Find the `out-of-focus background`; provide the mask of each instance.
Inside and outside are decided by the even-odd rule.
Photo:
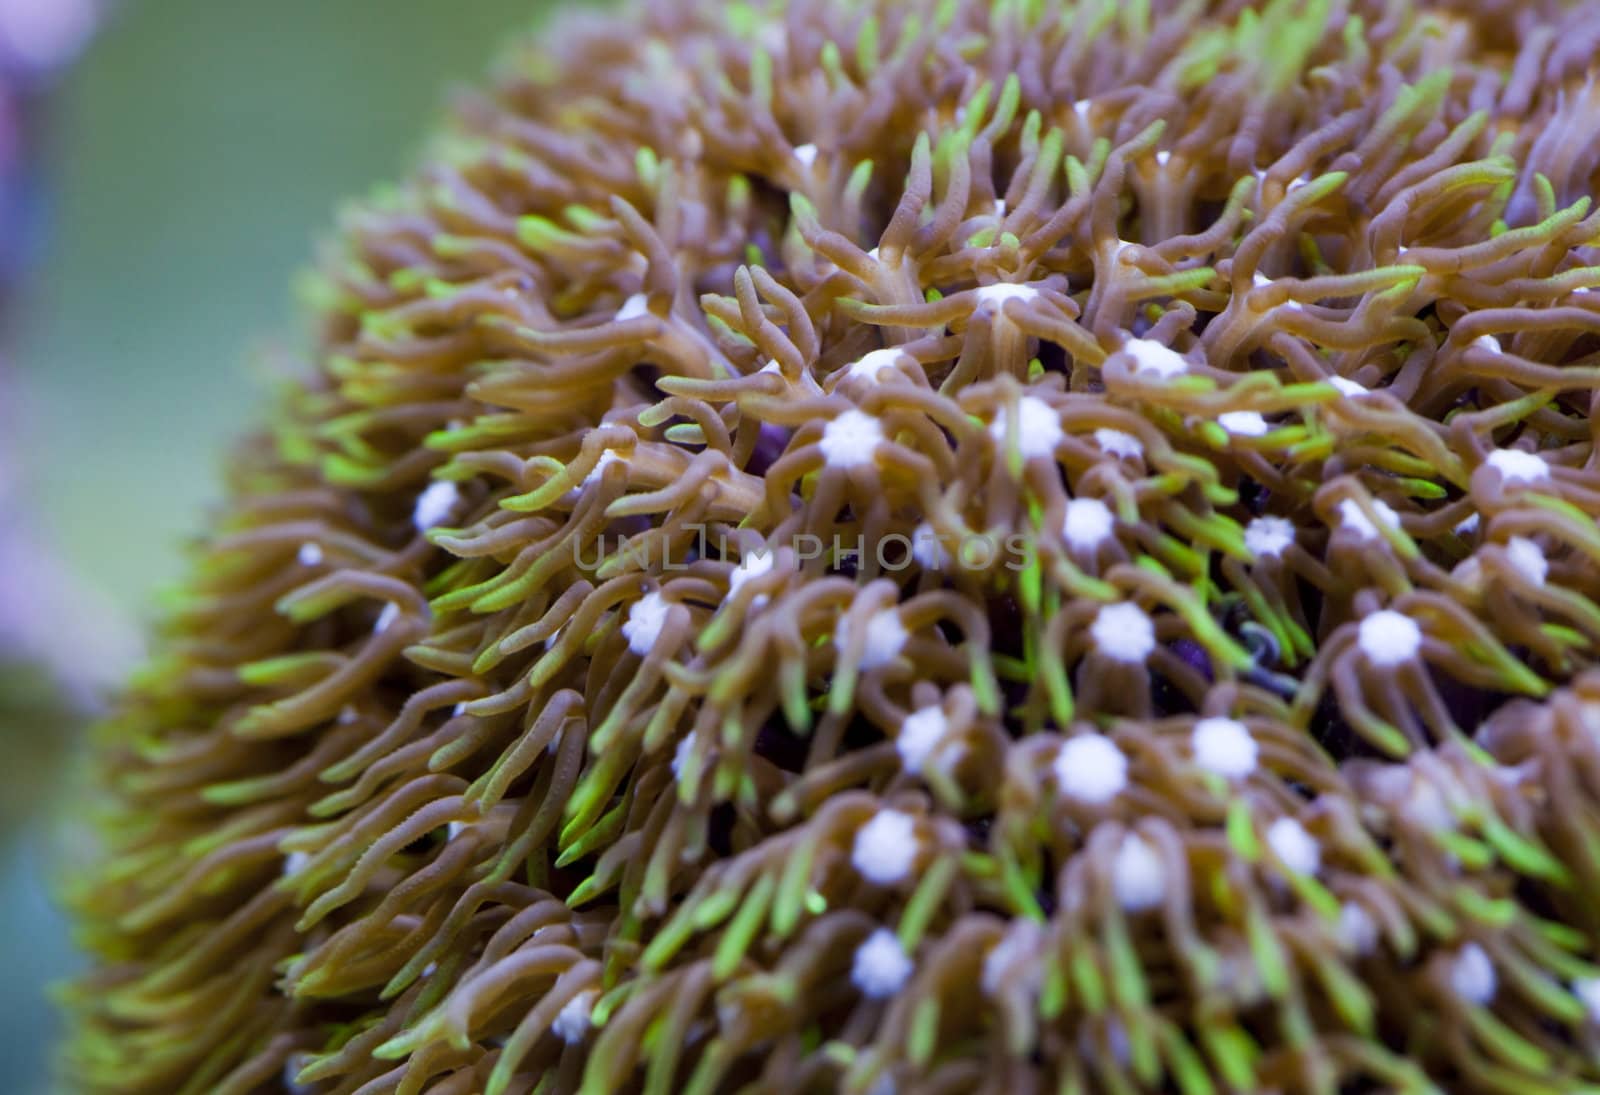
[[[530,24],[549,0],[273,0],[267,3],[167,0],[0,0],[0,974],[0,1089],[9,1095],[51,1092],[50,1061],[58,1025],[45,988],[74,968],[69,933],[52,901],[50,874],[80,846],[59,788],[85,712],[136,657],[156,590],[183,574],[182,540],[202,528],[207,506],[218,497],[217,458],[261,409],[251,361],[272,344],[293,346],[298,331],[289,287],[342,202],[401,172],[442,110],[448,88],[481,73],[507,33]]]

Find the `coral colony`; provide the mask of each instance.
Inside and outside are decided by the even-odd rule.
[[[491,91],[467,101],[412,180],[353,211],[310,289],[321,325],[305,378],[237,463],[229,506],[204,542],[155,660],[97,741],[106,855],[75,892],[95,968],[71,990],[73,1074],[86,1090],[129,1092],[854,1092],[1569,1092],[1600,1089],[1600,469],[1591,411],[1600,386],[1599,5],[1391,0],[1180,1],[794,0],[785,7],[667,0],[630,12],[568,17],[508,56]]]

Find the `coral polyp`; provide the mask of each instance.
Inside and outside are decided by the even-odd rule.
[[[106,852],[75,893],[94,968],[72,990],[74,1077],[88,1090],[128,1092],[1217,1092],[1568,1092],[1600,1086],[1600,486],[1593,415],[1600,365],[1595,4],[957,0],[680,2],[564,18],[507,54],[489,90],[465,100],[412,179],[352,210],[308,290],[319,324],[303,376],[235,464],[228,507],[204,539],[153,662],[96,739]]]

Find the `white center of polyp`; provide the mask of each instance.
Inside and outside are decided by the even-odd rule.
[[[771,572],[775,564],[775,554],[770,550],[763,548],[755,550],[744,556],[738,564],[729,574],[729,597],[733,596],[747,582]]]
[[[928,570],[941,570],[949,568],[952,561],[937,532],[928,522],[921,522],[913,530],[911,537],[911,552],[914,559],[919,565]]]
[[[630,607],[629,614],[621,629],[631,651],[640,656],[647,655],[659,639],[667,621],[670,604],[659,592],[650,592]]]
[[[1590,1023],[1600,1023],[1600,977],[1577,980],[1572,986],[1574,994],[1585,1009]]]
[[[1005,302],[1012,300],[1031,301],[1039,295],[1037,290],[1033,286],[1003,282],[980,287],[975,292],[977,304],[975,311],[1001,312]]]
[[[1090,628],[1090,637],[1098,653],[1115,661],[1131,664],[1142,664],[1155,648],[1155,634],[1152,619],[1135,604],[1123,602],[1100,608]]]
[[[901,946],[894,932],[882,927],[876,929],[857,947],[852,960],[851,981],[867,998],[880,999],[894,995],[902,988],[913,972],[913,964]]]
[[[1298,820],[1287,817],[1280,817],[1269,826],[1266,836],[1269,847],[1284,866],[1297,874],[1312,875],[1319,870],[1321,862],[1321,849],[1317,841]]]
[[[1536,454],[1517,449],[1499,449],[1490,453],[1486,462],[1498,471],[1505,482],[1522,482],[1531,483],[1547,479],[1550,473],[1548,464]]]
[[[1481,1005],[1487,1004],[1494,997],[1497,987],[1497,976],[1492,961],[1482,947],[1476,943],[1468,943],[1458,951],[1451,965],[1449,976],[1450,987],[1457,996],[1470,1004]]]
[[[877,813],[856,832],[850,862],[866,880],[878,885],[891,885],[905,879],[911,872],[918,850],[914,820],[911,816],[897,810],[885,809]]]
[[[1270,515],[1252,519],[1244,529],[1244,545],[1256,558],[1277,557],[1295,543],[1296,531],[1292,522],[1284,518]]]
[[[375,622],[374,627],[374,633],[380,633],[388,629],[399,618],[400,610],[398,604],[386,601]]]
[[[1226,432],[1237,436],[1256,437],[1263,435],[1270,431],[1270,426],[1260,413],[1252,411],[1236,411],[1220,414],[1217,420]]]
[[[1016,986],[1018,982],[1037,981],[1031,974],[1039,968],[1037,959],[1045,950],[1047,944],[1043,931],[1036,922],[1025,918],[1017,918],[1010,921],[1001,940],[989,950],[985,957],[980,976],[980,986],[986,995],[994,996],[1006,988]],[[1028,967],[1015,979],[1007,976],[1017,962],[1028,962]]]
[[[820,443],[820,449],[827,465],[839,468],[849,468],[873,464],[877,446],[885,440],[881,424],[874,416],[855,409],[849,409],[826,423]]]
[[[454,482],[439,480],[431,483],[416,499],[413,515],[413,524],[420,533],[440,524],[449,517],[459,500],[459,489]]]
[[[1352,531],[1362,540],[1376,539],[1379,535],[1379,530],[1354,498],[1345,498],[1339,503],[1337,511],[1341,526]],[[1375,499],[1371,501],[1371,509],[1387,527],[1394,528],[1399,526],[1399,517],[1395,510],[1382,500]]]
[[[324,554],[322,548],[317,543],[308,541],[300,545],[297,552],[297,560],[300,565],[309,567],[320,564],[323,560]]]
[[[794,147],[793,155],[802,165],[808,168],[814,164],[818,155],[818,148],[813,142]]]
[[[670,763],[671,771],[675,779],[679,778],[682,770],[694,748],[696,736],[692,730],[680,740],[675,748],[673,757]]]
[[[1252,277],[1252,287],[1259,288],[1273,285],[1273,279],[1258,271]],[[1299,302],[1292,300],[1286,300],[1282,305],[1285,309],[1294,310],[1301,310],[1302,306]]]
[[[1545,584],[1549,569],[1549,563],[1540,547],[1533,541],[1525,537],[1513,536],[1506,545],[1505,550],[1507,559],[1515,571],[1531,585],[1541,587]]]
[[[860,664],[862,669],[870,671],[890,664],[899,654],[910,637],[901,622],[898,610],[888,609],[876,613],[868,619]],[[837,649],[843,651],[848,643],[848,618],[840,618],[834,640]]]
[[[1376,948],[1379,938],[1378,926],[1364,907],[1354,902],[1347,902],[1341,907],[1338,923],[1338,934],[1341,944],[1349,951],[1358,956],[1368,955]]]
[[[990,435],[998,446],[1005,446],[1008,422],[1014,424],[1018,438],[1018,447],[1024,458],[1051,455],[1064,436],[1058,411],[1047,402],[1035,396],[1024,396],[1016,402],[1014,413],[1004,412],[990,424]]]
[[[1258,746],[1247,727],[1236,719],[1222,717],[1210,717],[1199,720],[1193,727],[1191,742],[1196,764],[1206,770],[1230,779],[1243,778],[1255,770],[1258,758]]]
[[[1393,610],[1386,609],[1371,614],[1362,619],[1358,627],[1357,644],[1360,650],[1373,665],[1382,668],[1391,668],[1404,664],[1418,656],[1422,643],[1422,633],[1416,622],[1409,617]]]
[[[875,381],[882,370],[892,368],[902,359],[909,359],[909,355],[897,347],[889,347],[871,351],[850,365],[847,371],[849,377]]]
[[[1139,338],[1130,338],[1123,345],[1122,350],[1131,357],[1135,374],[1150,374],[1163,378],[1170,378],[1184,374],[1188,368],[1188,362],[1173,349],[1157,341]]]
[[[1101,805],[1110,801],[1127,788],[1128,759],[1111,739],[1097,733],[1083,733],[1068,739],[1058,752],[1053,764],[1053,769],[1063,794],[1072,799],[1093,805]]]
[[[553,1022],[551,1028],[552,1032],[565,1043],[571,1045],[582,1040],[589,1028],[592,1014],[592,1006],[598,995],[595,990],[589,989],[575,995],[563,1006]]]
[[[593,468],[587,473],[582,482],[587,485],[599,480],[607,467],[620,459],[616,452],[606,449],[601,452]]]
[[[1123,840],[1115,858],[1112,871],[1113,891],[1119,905],[1123,910],[1133,913],[1149,910],[1161,904],[1166,894],[1166,865],[1154,848],[1143,838],[1129,833]]]
[[[624,302],[615,315],[615,321],[621,322],[651,314],[649,308],[647,295],[643,293],[635,293]]]
[[[1370,390],[1356,381],[1339,375],[1333,375],[1326,378],[1328,383],[1345,396],[1352,398],[1367,394]]]
[[[1472,343],[1474,347],[1494,353],[1502,353],[1502,345],[1494,335],[1486,334],[1475,338]]]
[[[1419,774],[1413,774],[1404,792],[1405,798],[1399,808],[1407,817],[1421,827],[1431,832],[1447,832],[1455,826],[1455,815],[1445,794],[1435,779]]]
[[[900,731],[895,740],[896,748],[906,771],[914,773],[921,770],[928,757],[949,730],[949,723],[942,709],[937,706],[928,706],[911,713],[903,720]]]
[[[1067,503],[1063,528],[1063,537],[1069,546],[1077,550],[1092,550],[1111,537],[1115,521],[1112,511],[1104,502],[1096,498],[1076,498]]]
[[[1118,458],[1141,458],[1144,451],[1143,446],[1138,438],[1126,432],[1110,428],[1097,428],[1093,434],[1094,440],[1106,454]]]

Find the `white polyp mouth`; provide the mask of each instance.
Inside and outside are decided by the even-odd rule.
[[[1549,465],[1536,454],[1516,449],[1498,449],[1489,454],[1486,463],[1500,473],[1503,480],[1509,483],[1532,483],[1548,479],[1550,475]]]
[[[1035,396],[1025,396],[1017,401],[1014,412],[1004,411],[991,422],[989,432],[996,445],[1003,448],[1007,441],[1008,430],[1015,429],[1019,450],[1026,459],[1052,455],[1064,436],[1059,414],[1051,404]]]
[[[582,483],[586,486],[600,480],[606,468],[621,459],[615,451],[607,449],[601,452],[594,466],[585,476]]]
[[[1125,790],[1128,784],[1128,759],[1111,739],[1097,733],[1076,735],[1064,742],[1054,761],[1054,771],[1062,792],[1070,798],[1092,805],[1103,805]]]
[[[652,314],[649,308],[648,296],[643,293],[634,293],[620,307],[614,317],[615,321],[621,322]]]
[[[929,706],[913,712],[906,717],[895,740],[896,748],[905,770],[913,773],[920,772],[927,759],[949,731],[949,722],[942,709],[936,706]]]
[[[760,549],[745,555],[729,574],[729,587],[728,598],[732,598],[748,582],[772,572],[776,564],[776,555],[772,550]]]
[[[1357,644],[1362,653],[1375,665],[1382,668],[1392,668],[1406,663],[1417,657],[1422,647],[1422,632],[1417,623],[1409,617],[1392,610],[1381,610],[1362,619],[1358,626]]]
[[[847,370],[847,375],[852,378],[876,381],[883,370],[896,368],[901,361],[910,361],[910,356],[896,346],[871,351],[850,365]]]
[[[1155,649],[1156,641],[1153,620],[1140,608],[1132,603],[1125,602],[1101,607],[1090,627],[1090,637],[1097,652],[1115,661],[1131,664],[1142,664]]]
[[[1341,527],[1352,531],[1362,540],[1378,539],[1380,535],[1379,527],[1373,522],[1355,499],[1346,497],[1339,504],[1337,512]],[[1398,528],[1400,524],[1399,514],[1385,502],[1380,499],[1371,499],[1371,508],[1381,522],[1388,528]]]
[[[1348,951],[1358,956],[1370,955],[1376,949],[1379,939],[1379,928],[1369,913],[1361,905],[1347,901],[1341,908],[1338,926],[1340,941]]]
[[[855,409],[849,409],[829,421],[824,428],[820,448],[825,462],[830,466],[844,469],[873,464],[878,446],[885,440],[882,425],[876,417]]]
[[[861,668],[870,671],[888,665],[898,657],[909,639],[909,633],[905,630],[897,610],[887,609],[874,614],[867,620],[865,636],[861,657]],[[835,647],[841,651],[845,650],[849,642],[849,617],[841,617],[834,635]]]
[[[1189,366],[1188,361],[1170,347],[1157,341],[1140,338],[1130,338],[1123,344],[1122,350],[1130,356],[1135,374],[1146,374],[1162,378],[1172,378],[1187,373]]]
[[[1266,834],[1268,845],[1283,865],[1290,870],[1300,875],[1315,875],[1321,866],[1321,849],[1317,840],[1295,818],[1281,817],[1272,823]]]
[[[1069,547],[1082,551],[1092,550],[1111,539],[1114,531],[1115,518],[1111,510],[1103,501],[1093,498],[1071,499],[1067,504],[1062,534]]]
[[[579,992],[565,1003],[552,1024],[551,1029],[564,1043],[571,1045],[580,1042],[590,1029],[593,1005],[599,995],[596,990],[590,989]]]
[[[1512,536],[1505,546],[1505,557],[1517,574],[1534,587],[1543,587],[1548,577],[1550,566],[1548,559],[1537,543],[1525,537]]]
[[[1013,300],[1028,301],[1036,299],[1040,293],[1034,286],[1011,283],[998,283],[980,287],[975,290],[978,311],[1000,312],[1006,302]]]
[[[892,996],[900,990],[910,978],[914,968],[911,960],[902,947],[894,932],[881,927],[874,930],[858,947],[853,955],[851,980],[867,998],[879,999]]]
[[[911,536],[911,552],[914,560],[925,569],[938,571],[951,569],[954,560],[938,533],[927,521],[918,524],[913,530]]]
[[[670,767],[674,779],[680,779],[684,767],[687,763],[695,747],[696,741],[696,733],[692,730],[680,740],[675,747]]]
[[[891,885],[902,881],[910,875],[918,852],[914,818],[894,809],[885,809],[878,812],[857,831],[851,854],[851,863],[866,880],[879,885]]]
[[[1244,529],[1245,546],[1255,557],[1262,558],[1280,556],[1295,543],[1296,529],[1292,522],[1284,518],[1269,515],[1252,519]]]
[[[1449,976],[1450,987],[1455,994],[1466,1002],[1477,1005],[1487,1004],[1495,995],[1497,988],[1497,975],[1492,961],[1486,951],[1478,943],[1467,943],[1457,953],[1451,965]]]
[[[1097,428],[1092,436],[1103,452],[1110,456],[1118,458],[1141,458],[1144,453],[1143,445],[1137,437],[1126,432],[1110,428]]]
[[[1193,728],[1191,742],[1195,761],[1201,768],[1230,779],[1240,779],[1252,773],[1257,766],[1259,747],[1249,730],[1243,723],[1231,718],[1212,717],[1199,720]]]
[[[1113,863],[1112,879],[1114,895],[1120,907],[1127,912],[1143,912],[1159,906],[1165,900],[1167,885],[1166,864],[1155,849],[1142,837],[1130,834],[1124,837]]]
[[[1584,1006],[1589,1022],[1593,1024],[1600,1024],[1600,978],[1590,978],[1573,982],[1573,993]]]
[[[1252,411],[1236,411],[1222,413],[1216,420],[1228,434],[1244,437],[1261,437],[1270,431],[1270,425],[1260,413]]]
[[[399,605],[391,601],[385,603],[375,622],[373,630],[375,634],[381,633],[387,630],[399,619],[400,611]]]
[[[639,656],[647,655],[656,645],[666,625],[671,605],[659,592],[649,592],[632,605],[622,628],[622,633],[628,644],[630,651]]]
[[[421,533],[441,524],[448,519],[460,501],[459,488],[455,482],[439,480],[431,483],[417,498],[413,513],[414,527]]]

